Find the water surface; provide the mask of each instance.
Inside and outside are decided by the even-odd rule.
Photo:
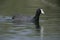
[[[18,1],[14,0],[6,0],[4,1],[0,1],[1,2],[0,5],[1,3],[0,8],[0,40],[60,40],[60,9],[59,4],[55,3],[57,2],[52,0],[52,2],[49,0],[16,0]],[[11,18],[13,15],[22,14],[27,16],[31,15],[29,16],[33,16],[34,15],[37,8],[43,8],[43,9],[45,13],[43,16],[41,13],[40,20],[40,24],[41,28],[42,29],[38,30],[35,29],[35,25],[33,24],[16,24],[12,22]]]

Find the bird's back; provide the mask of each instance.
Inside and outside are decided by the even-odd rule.
[[[12,20],[16,23],[32,23],[32,20],[33,16],[14,16],[16,17]]]

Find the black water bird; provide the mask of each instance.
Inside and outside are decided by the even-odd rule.
[[[39,24],[39,18],[40,14],[44,14],[44,13],[43,9],[38,8],[36,11],[36,13],[33,17],[31,16],[27,16],[17,15],[12,17],[13,21],[16,23],[23,23],[21,22],[26,23],[24,22],[30,23],[28,22],[33,23],[34,23],[36,27],[36,29],[40,29],[41,28]]]

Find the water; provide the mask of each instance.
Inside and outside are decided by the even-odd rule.
[[[4,0],[6,1],[2,1],[0,7],[0,40],[60,40],[60,7],[58,6],[57,5],[57,3],[54,4],[50,2],[47,0],[25,0],[27,1],[23,0],[16,0],[18,1],[14,0]],[[34,15],[37,8],[43,8],[43,9],[45,13],[43,16],[41,13],[40,19],[40,23],[41,29],[40,30],[36,30],[35,27],[35,25],[33,24],[29,24],[31,23],[27,24],[16,24],[12,22],[11,18],[13,15],[22,14],[27,16],[32,15],[33,16]],[[3,3],[2,4],[2,2],[3,2]],[[55,4],[56,4],[56,5],[55,5]]]
[[[40,40],[40,36],[39,35],[41,34],[38,32],[38,33],[35,33],[36,31],[35,32],[34,25],[28,25],[28,24],[25,24],[25,25],[23,24],[18,25],[18,24],[15,24],[12,21],[11,17],[8,16],[8,17],[4,17],[5,18],[1,17],[1,20],[0,20],[1,22],[0,22],[0,40],[28,40],[29,39],[29,40],[37,40],[36,37],[38,38],[38,40]],[[8,20],[8,19],[10,19]],[[2,20],[2,21],[1,20]]]
[[[12,21],[11,17],[7,16],[8,17],[3,17],[5,18],[1,17],[0,20],[1,18],[0,23],[0,40],[57,40],[58,39],[59,40],[60,39],[60,35],[58,25],[56,29],[56,22],[54,25],[53,23],[51,24],[48,22],[48,24],[46,23],[47,24],[43,24],[43,27],[42,25],[40,30],[36,30],[33,24],[28,24],[30,25],[26,24],[25,25],[23,24],[14,24]],[[40,25],[43,23],[47,22],[48,20],[46,20],[40,19],[40,23],[42,23]],[[53,20],[52,18],[50,21]],[[8,21],[8,19],[9,19],[9,20]],[[1,20],[2,20],[2,21],[1,22]],[[42,22],[42,20],[43,20],[43,21]]]

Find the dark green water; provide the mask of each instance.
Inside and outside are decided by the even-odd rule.
[[[58,3],[56,2],[57,0],[54,1],[50,0],[2,0],[4,1],[0,0],[0,40],[60,40],[60,7]],[[19,25],[17,25],[11,22],[11,20],[7,21],[9,20],[2,19],[5,18],[6,15],[7,17],[6,18],[10,17],[14,15],[20,14],[27,15],[27,16],[32,15],[33,16],[34,15],[37,8],[43,8],[43,9],[45,12],[45,14],[40,16],[40,24],[42,29],[39,31],[36,30],[34,25],[29,25],[31,24],[27,25],[23,25],[25,24]],[[1,17],[2,15],[3,17],[3,18]],[[40,33],[40,31],[41,31],[41,32]]]

